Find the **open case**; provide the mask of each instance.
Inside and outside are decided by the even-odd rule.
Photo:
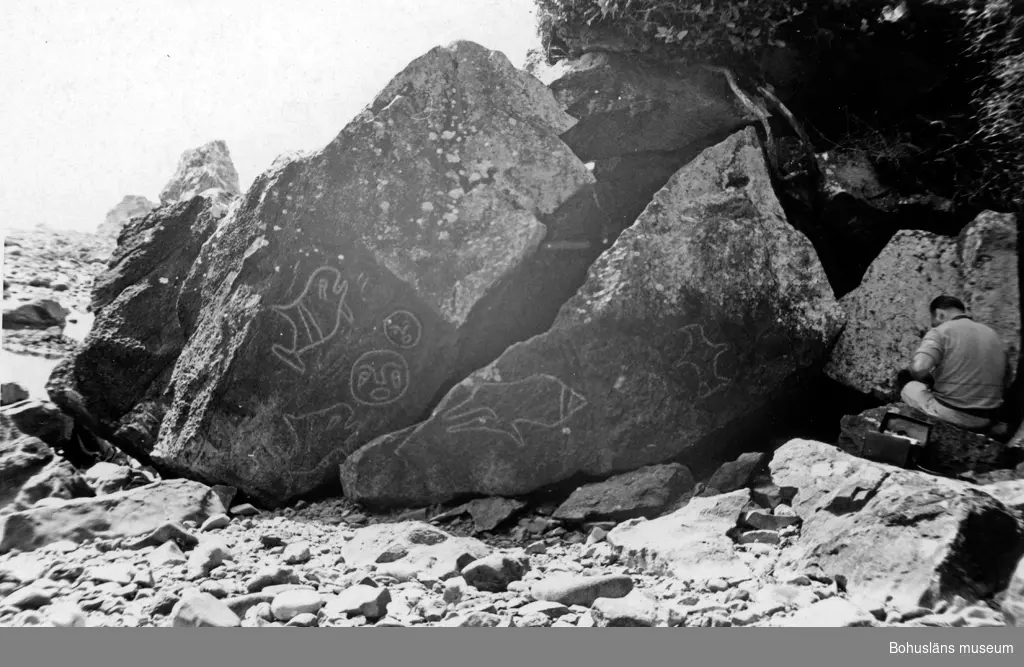
[[[931,425],[926,422],[907,416],[895,411],[890,411],[883,417],[878,431],[868,433],[865,439],[862,455],[865,458],[907,468],[921,458],[929,439]]]

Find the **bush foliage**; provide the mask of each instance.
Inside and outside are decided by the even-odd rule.
[[[971,40],[969,55],[984,65],[973,99],[978,115],[977,139],[984,152],[985,170],[978,186],[980,195],[1004,200],[1018,207],[1024,207],[1024,6],[1014,0],[990,0],[966,15],[966,27]]]
[[[800,31],[801,21],[839,8],[849,16],[858,15],[854,27],[858,30],[870,30],[871,18],[881,17],[877,1],[834,0],[701,0],[537,0],[541,34],[573,26],[611,24],[624,33],[649,45],[668,45],[676,55],[692,55],[703,59],[726,56],[730,54],[752,55],[769,46],[784,46],[788,37]]]
[[[927,110],[931,127],[915,127],[913,117],[892,125],[891,118],[868,128],[866,134],[888,144],[882,151],[902,143],[926,144],[922,158],[943,174],[943,195],[973,205],[1005,209],[1024,206],[1024,1],[1007,0],[537,0],[540,35],[552,61],[573,54],[556,52],[559,44],[568,44],[584,27],[602,27],[671,56],[731,66],[741,73],[756,73],[758,61],[768,48],[788,47],[812,60],[824,49],[896,41],[929,41],[956,62],[953,82],[946,109]]]

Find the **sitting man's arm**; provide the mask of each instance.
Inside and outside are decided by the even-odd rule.
[[[1014,377],[1014,370],[1010,360],[1009,356],[1007,356],[1006,366],[1005,370],[1004,379],[1004,391],[1008,391],[1013,383]]]
[[[931,329],[926,334],[920,346],[916,352],[908,369],[912,378],[922,382],[931,377],[933,369],[937,368],[943,357],[943,350],[940,337],[936,329]]]
[[[918,352],[915,356],[909,368],[911,377],[915,380],[923,382],[931,377],[931,373],[936,365],[934,360],[931,356]]]

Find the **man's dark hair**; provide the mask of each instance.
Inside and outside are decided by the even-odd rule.
[[[935,298],[930,305],[930,311],[933,315],[937,310],[956,309],[966,312],[966,308],[963,302],[958,298],[946,295],[942,295]]]

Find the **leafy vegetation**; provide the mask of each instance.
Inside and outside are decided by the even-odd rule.
[[[537,0],[541,36],[580,26],[614,25],[616,29],[648,46],[668,46],[675,55],[691,55],[703,60],[733,54],[754,55],[766,47],[786,45],[788,39],[804,30],[804,24],[814,22],[813,17],[828,9],[840,7],[849,14],[855,10],[858,3],[847,0],[685,0]],[[875,11],[861,11],[862,21],[855,24],[857,30],[870,31],[869,17],[879,16],[876,2],[869,2]]]
[[[966,27],[971,40],[969,55],[984,65],[973,98],[978,115],[978,128],[974,143],[980,145],[983,152],[984,168],[978,182],[979,194],[1024,207],[1024,7],[1013,0],[991,0],[966,15]]]
[[[882,169],[897,172],[897,180],[910,189],[927,189],[969,207],[1008,209],[1024,206],[1024,3],[1014,0],[537,0],[540,33],[550,61],[577,56],[584,30],[601,30],[620,35],[644,49],[666,57],[725,65],[735,70],[752,89],[765,83],[762,66],[766,54],[783,49],[797,54],[802,61],[820,67],[823,62],[854,62],[880,81],[889,75],[885,61],[873,63],[870,54],[887,50],[898,58],[901,49],[918,52],[944,79],[920,98],[913,108],[903,108],[871,90],[843,91],[851,83],[842,76],[829,75],[808,85],[803,118],[814,131],[820,151],[842,146],[866,149]],[[812,94],[829,101],[815,110]]]

